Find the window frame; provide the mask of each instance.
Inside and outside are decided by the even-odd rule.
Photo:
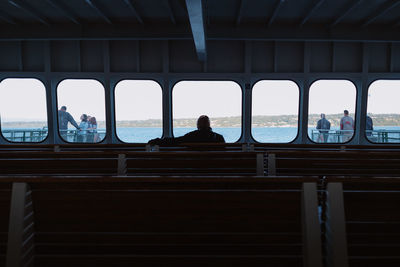
[[[48,114],[49,112],[47,100],[47,90],[48,90],[44,82],[43,83],[44,78],[28,76],[9,76],[0,79],[0,83],[7,79],[27,79],[38,80],[43,86],[45,95],[46,115],[46,123],[48,131],[46,136],[42,141],[34,142],[20,142],[12,141],[6,138],[3,134],[2,126],[0,121],[0,135],[3,140],[7,143],[14,144],[19,144],[23,145],[28,144],[42,144],[46,142],[49,137],[49,127],[48,129],[49,124],[49,118]]]
[[[372,84],[378,81],[399,81],[400,84],[400,78],[376,78],[372,80],[370,81],[372,82],[368,83],[367,92],[367,96],[368,96],[369,93],[371,88],[370,88]],[[400,140],[399,142],[391,143],[386,143],[374,142],[370,140],[366,134],[366,130],[365,128],[363,135],[367,142],[374,145],[400,145]],[[366,111],[364,119],[364,121],[366,121],[366,117],[368,114],[368,98],[367,98],[366,105]]]
[[[107,130],[107,107],[106,98],[107,100],[106,93],[106,86],[105,88],[103,81],[99,78],[90,77],[92,78],[81,77],[75,78],[68,77],[64,77],[64,78],[59,79],[54,88],[55,92],[56,108],[57,115],[56,113],[56,122],[55,127],[59,140],[68,144],[84,144],[95,145],[104,143],[107,138],[108,133]],[[66,80],[93,80],[98,82],[102,85],[104,92],[104,110],[106,130],[105,136],[101,141],[94,143],[74,142],[70,142],[62,138],[59,127],[58,114],[59,107],[58,98],[58,92],[60,83],[61,83]]]
[[[298,82],[293,79],[276,79],[260,78],[253,83],[251,87],[251,95],[250,116],[250,137],[255,143],[260,144],[291,144],[295,142],[298,138],[300,133],[301,121],[300,122],[301,101],[302,91],[300,87]],[[261,81],[288,81],[292,82],[297,86],[298,94],[298,101],[297,122],[297,133],[295,137],[289,142],[275,143],[277,142],[261,142],[254,138],[253,133],[253,98],[254,86]]]
[[[358,130],[356,126],[357,124],[357,119],[356,115],[357,115],[358,100],[358,96],[359,92],[356,82],[351,79],[347,77],[345,78],[320,78],[314,79],[309,83],[308,90],[308,94],[307,105],[308,109],[307,116],[307,126],[306,130],[307,140],[311,142],[312,144],[327,145],[337,145],[348,144],[353,141],[359,130]],[[354,117],[353,115],[354,125],[354,131],[352,137],[346,142],[339,142],[321,143],[315,142],[310,138],[308,130],[309,130],[308,123],[309,114],[310,110],[309,108],[310,102],[310,90],[312,85],[316,82],[321,80],[325,80],[344,81],[348,81],[354,85],[355,91],[356,92],[355,96]]]
[[[175,88],[178,83],[187,81],[192,82],[232,82],[238,85],[240,89],[241,105],[240,110],[240,119],[241,123],[240,130],[240,135],[236,141],[232,142],[225,142],[228,143],[237,143],[241,140],[242,140],[244,133],[244,126],[243,122],[244,114],[244,90],[242,86],[240,81],[233,79],[203,79],[205,78],[197,79],[187,79],[183,78],[177,80],[172,83],[171,90],[170,98],[171,102],[171,131],[172,137],[175,137],[174,132],[174,97],[173,93]]]
[[[122,81],[127,81],[125,80],[132,81],[153,81],[158,84],[161,90],[161,106],[162,104],[161,111],[161,138],[164,137],[164,101],[163,97],[164,89],[161,84],[161,82],[160,82],[155,79],[150,79],[142,78],[144,79],[134,78],[121,78],[117,80],[116,80],[115,84],[112,88],[113,100],[113,118],[115,123],[114,124],[113,130],[115,134],[116,139],[120,142],[126,144],[145,144],[147,143],[129,142],[124,141],[118,136],[117,132],[117,128],[116,109],[116,88],[118,84]]]

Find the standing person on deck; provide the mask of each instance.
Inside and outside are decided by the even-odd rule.
[[[344,110],[344,117],[341,118],[340,123],[340,130],[342,130],[343,142],[347,142],[348,141],[352,138],[354,129],[354,122],[353,118],[349,116],[349,114],[348,110]]]
[[[150,140],[148,143],[152,145],[173,145],[183,143],[225,143],[224,137],[221,135],[212,131],[212,129],[210,126],[210,121],[209,117],[205,115],[201,115],[197,121],[197,128],[199,129],[188,133],[183,136],[175,138],[161,138],[163,139],[158,138]]]
[[[59,129],[61,136],[64,140],[68,141],[67,138],[68,122],[70,122],[75,128],[79,130],[80,129],[78,125],[70,113],[66,111],[67,109],[67,107],[66,106],[62,106],[58,112],[58,117]]]
[[[325,114],[321,113],[321,119],[317,122],[317,126],[316,129],[318,129],[320,133],[318,140],[319,142],[320,140],[324,143],[327,143],[331,124],[325,117]]]

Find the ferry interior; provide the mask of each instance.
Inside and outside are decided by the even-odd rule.
[[[143,266],[316,267],[399,267],[400,261],[400,0],[27,0],[0,0],[0,267],[47,266]]]

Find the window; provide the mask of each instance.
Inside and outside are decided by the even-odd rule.
[[[1,130],[3,135],[8,141],[15,142],[41,142],[48,136],[47,121],[46,96],[45,87],[42,82],[36,79],[26,78],[9,78],[3,80],[0,84],[0,106]]]
[[[127,142],[147,143],[151,139],[163,136],[162,135],[162,91],[160,86],[157,82],[149,80],[123,80],[118,83],[115,88],[115,101],[116,123],[116,129],[117,135],[122,141]]]
[[[356,88],[354,84],[348,80],[318,80],[311,85],[309,93],[308,137],[314,142],[321,143],[344,143],[349,141],[353,137],[355,126],[355,122]]]
[[[400,95],[400,80],[377,80],[370,85],[368,93],[368,102],[366,124],[366,136],[371,142],[382,143],[400,143],[400,107],[399,103]]]
[[[66,79],[59,83],[57,90],[58,98],[58,122],[60,135],[66,142],[91,143],[101,142],[104,138],[106,133],[105,126],[105,98],[103,85],[98,80],[80,79]]]
[[[173,91],[173,130],[174,136],[180,136],[196,129],[196,124],[197,118],[201,115],[206,115],[210,118],[213,131],[223,135],[226,142],[235,142],[241,137],[241,101],[242,97],[241,88],[237,83],[230,81],[181,81],[174,86]]]
[[[284,143],[292,141],[296,138],[298,131],[299,87],[292,81],[286,80],[263,80],[258,82],[253,86],[252,97],[252,135],[256,141],[268,143]]]

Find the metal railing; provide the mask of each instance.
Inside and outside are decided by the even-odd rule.
[[[2,129],[2,134],[8,141],[15,142],[40,142],[44,140],[48,135],[48,131],[47,127],[40,129]],[[60,130],[60,134],[63,139],[68,142],[91,143],[95,143],[103,140],[106,134],[106,129],[99,129],[95,132],[74,130]]]
[[[106,129],[98,129],[94,132],[88,131],[90,130],[82,131],[76,129],[72,130],[68,129],[69,130],[60,130],[60,134],[63,139],[68,142],[87,143],[95,143],[99,142],[105,138],[106,133]]]
[[[2,134],[8,141],[15,142],[40,142],[44,140],[47,136],[48,134],[48,130],[46,126],[41,129],[2,129]]]
[[[324,132],[320,132],[320,130],[311,130],[311,137],[312,141],[319,143],[342,143],[350,140],[353,135],[354,130],[328,130]],[[380,129],[376,130],[367,130],[366,133],[367,137],[371,142],[382,143],[396,143],[400,142],[400,130],[393,130]]]

